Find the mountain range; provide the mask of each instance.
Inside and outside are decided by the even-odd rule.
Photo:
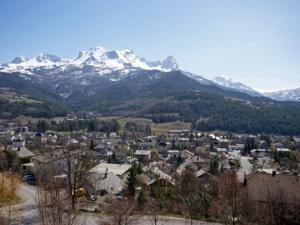
[[[267,97],[269,97],[276,100],[281,101],[295,101],[300,102],[300,87],[296,88],[289,89],[281,90],[280,90],[269,92],[264,92],[263,94]]]
[[[107,76],[110,80],[115,81],[122,79],[131,72],[141,70],[157,70],[166,72],[171,71],[180,70],[179,66],[171,55],[162,61],[149,61],[137,55],[131,50],[123,50],[119,51],[113,50],[108,50],[102,47],[96,47],[88,50],[89,51],[80,51],[77,57],[70,59],[63,59],[60,57],[54,55],[42,53],[32,58],[26,58],[22,56],[17,57],[10,63],[3,64],[0,67],[0,72],[5,72],[9,73],[16,72],[23,73],[29,75],[57,75],[63,73],[74,74],[77,78],[81,75],[85,76],[88,75]],[[267,92],[260,92],[246,85],[225,76],[217,76],[213,79],[209,79],[202,76],[182,71],[184,73],[188,76],[202,83],[203,82],[220,86],[222,88],[227,88],[254,96],[265,96],[280,101],[300,101],[300,86],[299,88]]]
[[[33,116],[51,117],[65,114],[69,111],[96,111],[103,114],[146,117],[151,119],[155,122],[165,122],[177,120],[192,122],[195,128],[203,130],[213,130],[217,129],[238,132],[258,132],[292,134],[300,134],[300,103],[291,101],[299,101],[299,89],[289,90],[292,95],[281,92],[271,93],[261,93],[241,83],[222,76],[217,77],[213,79],[209,79],[204,76],[181,70],[174,58],[170,56],[161,61],[149,61],[137,55],[132,50],[108,50],[102,47],[96,47],[79,53],[77,57],[69,59],[64,59],[60,57],[48,54],[40,54],[32,58],[17,57],[10,63],[3,64],[0,68],[0,117],[12,118],[21,114]]]
[[[136,55],[133,51],[129,50],[114,51],[108,50],[102,47],[96,47],[88,50],[88,51],[80,51],[77,57],[70,59],[63,59],[57,56],[49,54],[44,54],[42,53],[32,58],[27,59],[24,57],[17,57],[10,63],[4,64],[0,67],[0,71],[5,72],[17,72],[34,75],[42,75],[46,73],[51,75],[65,73],[72,74],[77,76],[81,74],[85,75],[99,75],[97,76],[106,75],[115,72],[119,72],[121,76],[117,79],[121,79],[123,74],[125,75],[133,71],[140,70],[152,70],[154,69],[162,71],[178,70],[179,68],[174,58],[170,56],[162,61],[148,61],[143,58]]]

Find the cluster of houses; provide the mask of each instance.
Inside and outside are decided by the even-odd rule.
[[[255,191],[259,187],[255,184],[263,185],[276,183],[278,187],[281,183],[289,190],[300,190],[299,169],[300,137],[274,136],[249,135],[221,133],[204,133],[185,129],[171,130],[162,135],[148,136],[141,138],[123,139],[117,133],[89,132],[85,131],[63,132],[47,131],[43,133],[29,131],[28,127],[15,124],[0,127],[0,152],[9,151],[15,153],[19,163],[21,173],[25,174],[30,172],[38,176],[44,171],[55,167],[55,178],[65,177],[66,160],[64,152],[72,145],[89,154],[92,166],[87,172],[84,188],[90,193],[101,196],[108,195],[121,195],[127,184],[127,179],[130,169],[134,163],[139,165],[143,171],[137,176],[138,186],[143,187],[150,186],[159,181],[161,185],[176,185],[176,179],[181,176],[184,170],[188,169],[194,172],[197,178],[201,179],[205,182],[214,176],[216,172],[223,170],[236,171],[239,182],[243,183],[247,178],[247,183]],[[251,139],[253,148],[247,150],[245,145]],[[212,161],[217,161],[217,167],[213,172],[212,167]],[[275,154],[281,156],[280,160],[276,159]],[[293,153],[293,157],[288,156]],[[296,191],[296,195],[300,194]]]

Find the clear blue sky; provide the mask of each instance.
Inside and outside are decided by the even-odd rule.
[[[169,55],[174,56],[182,69],[209,76],[222,75],[231,77],[256,88],[265,89],[274,89],[300,86],[300,1],[296,0],[183,0],[94,0],[51,0],[47,1],[37,0],[0,0],[0,63],[11,61],[16,56],[21,55],[29,57],[41,52],[51,53],[65,57],[76,57],[79,50],[83,50],[99,45],[112,49],[132,49],[138,54],[148,59],[161,59]]]

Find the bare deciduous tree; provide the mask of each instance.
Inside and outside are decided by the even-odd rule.
[[[149,218],[151,224],[156,225],[157,225],[160,217],[164,210],[163,207],[163,201],[161,198],[160,194],[162,193],[160,189],[155,189],[157,190],[153,190],[148,194],[146,208],[149,213],[150,217]]]
[[[179,196],[183,206],[182,211],[190,220],[190,224],[192,225],[193,223],[193,219],[197,217],[199,214],[201,210],[200,205],[200,201],[201,201],[200,197],[198,181],[196,177],[193,172],[189,170],[185,170],[182,174],[181,178],[179,182],[178,189]]]
[[[256,212],[258,219],[260,217],[259,224],[272,225],[283,225],[300,224],[299,212],[300,214],[300,208],[299,201],[295,200],[294,202],[289,199],[287,195],[291,193],[285,193],[282,189],[278,189],[271,191],[271,188],[267,187],[266,196],[266,202],[258,207],[260,209]]]
[[[100,222],[100,225],[131,225],[138,224],[136,219],[133,215],[133,211],[135,208],[136,204],[134,200],[129,199],[127,200],[115,200],[109,208],[108,210],[108,214],[109,216],[107,220],[103,221]]]
[[[7,162],[5,161],[7,161],[5,152],[0,150],[0,171],[2,171],[5,167]]]
[[[65,171],[64,171],[67,176],[67,191],[69,198],[69,203],[71,208],[74,209],[76,208],[77,199],[79,194],[79,190],[82,186],[84,179],[87,175],[88,170],[89,166],[89,161],[87,156],[83,150],[65,150],[64,153]]]
[[[37,199],[38,213],[41,225],[79,225],[84,224],[84,218],[80,216],[78,212],[74,209],[73,209],[69,203],[68,195],[66,195],[67,189],[61,187],[61,183],[56,179],[55,179],[53,175],[53,171],[49,171],[48,174],[44,174],[43,182],[39,183],[37,194]]]

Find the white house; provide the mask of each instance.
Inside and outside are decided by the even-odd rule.
[[[130,164],[118,164],[100,163],[100,164],[96,166],[89,171],[89,175],[87,177],[87,182],[86,186],[89,191],[95,194],[98,194],[103,195],[107,193],[114,194],[121,192],[124,188],[126,184],[127,177],[131,166]]]
[[[16,136],[13,136],[12,139],[12,144],[13,148],[18,148],[25,147],[25,139],[20,135]]]
[[[151,158],[151,150],[136,150],[134,154],[135,157],[140,161],[149,161]]]

